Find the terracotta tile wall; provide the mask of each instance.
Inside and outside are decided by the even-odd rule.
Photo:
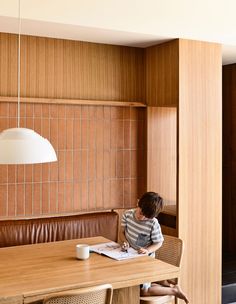
[[[0,218],[46,215],[99,210],[114,208],[126,208],[136,205],[136,200],[145,189],[146,175],[146,149],[144,145],[145,129],[145,108],[98,106],[27,104],[21,103],[21,127],[31,128],[50,140],[58,154],[58,162],[47,164],[25,165],[0,165]],[[10,127],[16,127],[16,103],[0,103],[0,131]]]

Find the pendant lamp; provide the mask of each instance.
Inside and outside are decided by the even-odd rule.
[[[19,22],[18,45],[18,68],[17,72],[18,80],[18,86],[17,109],[17,127],[4,130],[0,134],[0,164],[30,164],[43,163],[57,161],[57,157],[54,149],[50,142],[37,133],[33,130],[26,128],[21,128],[20,125],[20,41],[21,29],[20,0],[19,0],[18,17]]]

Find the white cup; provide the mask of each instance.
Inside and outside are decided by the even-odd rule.
[[[84,260],[89,258],[89,245],[85,244],[77,244],[76,247],[76,255],[77,259],[79,259]]]

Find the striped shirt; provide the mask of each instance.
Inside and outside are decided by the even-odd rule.
[[[137,220],[135,217],[135,210],[137,209],[133,209],[126,211],[123,215],[121,222],[121,226],[124,227],[125,232],[125,236],[130,245],[135,249],[139,249],[141,247],[147,247],[154,243],[158,243],[163,242],[164,239],[161,230],[161,228],[157,219],[156,218],[144,220]]]

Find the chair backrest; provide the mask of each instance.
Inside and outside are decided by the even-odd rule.
[[[173,265],[178,267],[181,265],[181,261],[183,252],[183,241],[179,238],[167,235],[164,235],[164,241],[162,245],[159,250],[156,251],[156,258]]]
[[[43,303],[46,304],[95,304],[93,303],[100,304],[111,304],[113,292],[112,286],[110,284],[106,284],[102,285],[84,288],[65,292],[61,292],[51,295],[44,299]]]

